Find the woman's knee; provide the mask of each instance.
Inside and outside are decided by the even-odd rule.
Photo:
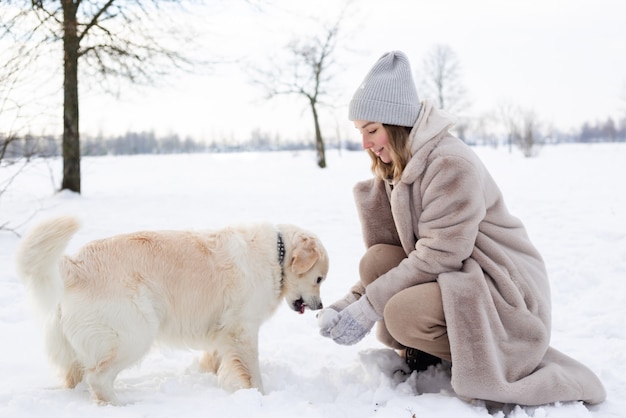
[[[411,340],[417,339],[427,341],[436,339],[446,332],[446,324],[439,287],[436,281],[411,287],[396,294],[387,303],[384,310],[384,319],[390,334],[396,339],[404,344]]]
[[[375,244],[368,249],[361,259],[359,266],[359,272],[362,283],[366,286],[391,269],[399,264],[407,256],[402,247],[386,244]]]

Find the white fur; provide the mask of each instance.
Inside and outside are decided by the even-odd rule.
[[[46,346],[51,359],[62,371],[67,387],[75,387],[84,377],[98,403],[117,403],[113,386],[119,372],[139,361],[156,341],[183,348],[188,347],[205,351],[201,363],[204,369],[217,374],[219,384],[226,389],[255,388],[263,391],[258,359],[258,331],[260,326],[275,310],[282,298],[296,311],[322,308],[319,291],[328,270],[328,257],[323,245],[315,236],[293,225],[274,225],[262,223],[229,227],[218,231],[148,231],[116,236],[91,242],[73,256],[62,255],[66,245],[80,226],[76,219],[65,216],[46,221],[33,229],[21,242],[16,256],[17,272],[46,318]],[[282,235],[286,252],[283,267],[278,262],[277,239],[278,231]]]

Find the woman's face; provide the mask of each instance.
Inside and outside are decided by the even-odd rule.
[[[382,162],[387,163],[391,163],[391,157],[389,147],[389,139],[386,131],[381,123],[366,121],[360,121],[356,120],[354,124],[357,130],[361,133],[363,149],[372,151],[375,155],[379,157]]]

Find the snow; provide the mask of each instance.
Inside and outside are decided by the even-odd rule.
[[[44,351],[41,327],[15,274],[13,256],[21,234],[40,220],[62,212],[79,215],[84,225],[70,243],[70,253],[92,239],[143,229],[204,229],[257,220],[297,224],[316,233],[326,245],[331,261],[329,276],[321,291],[326,305],[341,297],[357,279],[359,259],[364,249],[352,196],[354,182],[370,177],[369,161],[364,152],[328,151],[328,169],[318,169],[313,152],[288,152],[83,158],[82,165],[82,194],[53,193],[61,174],[61,161],[34,161],[27,165],[0,199],[0,223],[17,231],[0,233],[0,417],[49,417],[83,416],[108,418],[184,416],[189,417],[427,417],[626,417],[626,290],[626,197],[622,183],[626,175],[626,144],[546,145],[536,158],[528,159],[504,149],[475,148],[503,190],[510,210],[524,221],[532,239],[546,259],[552,287],[553,313],[553,346],[587,365],[598,374],[608,390],[608,401],[594,407],[575,402],[533,407],[515,407],[505,411],[489,411],[483,404],[471,405],[456,398],[450,384],[449,371],[444,367],[406,377],[396,372],[403,363],[371,334],[356,346],[344,347],[318,335],[314,311],[299,316],[282,303],[276,313],[260,330],[260,361],[266,395],[252,389],[229,393],[219,388],[215,376],[199,372],[198,352],[156,348],[138,365],[119,374],[115,389],[124,406],[98,406],[91,402],[84,382],[72,390],[62,388],[55,370],[48,362]],[[15,166],[0,169],[0,183],[12,176]]]

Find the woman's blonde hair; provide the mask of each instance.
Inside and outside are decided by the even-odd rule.
[[[366,150],[372,161],[371,169],[374,175],[384,180],[395,180],[399,179],[411,156],[410,149],[409,140],[410,127],[382,124],[387,133],[389,141],[391,162],[385,163],[370,149]]]

